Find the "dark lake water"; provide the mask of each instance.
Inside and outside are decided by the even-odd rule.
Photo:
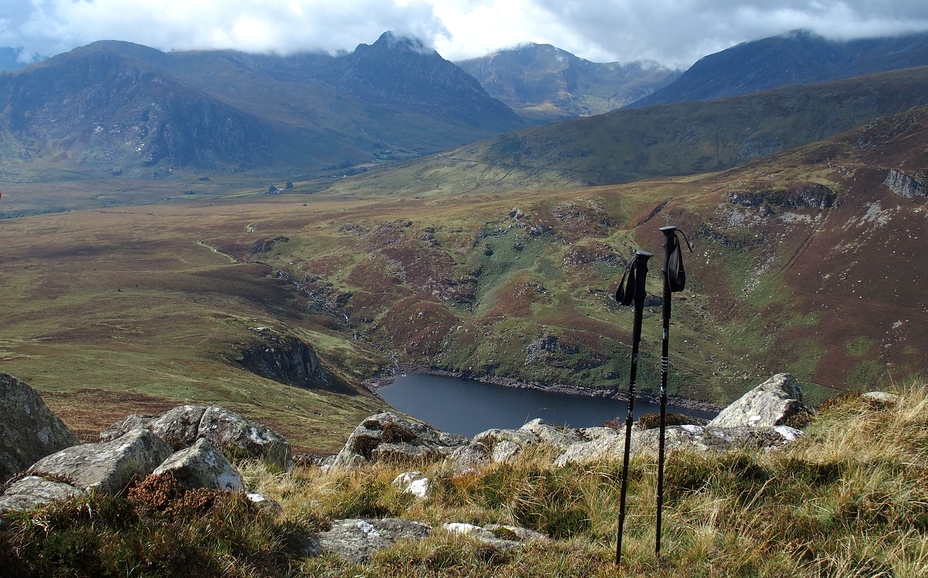
[[[378,390],[379,394],[394,408],[432,425],[440,430],[471,437],[490,428],[514,429],[535,418],[540,418],[553,425],[567,426],[575,428],[601,426],[607,421],[618,417],[624,425],[628,402],[608,399],[544,392],[535,390],[510,388],[466,379],[415,374],[397,377],[394,383]],[[659,413],[660,406],[635,398],[635,419],[646,413]],[[668,406],[667,411],[711,419],[716,414]]]

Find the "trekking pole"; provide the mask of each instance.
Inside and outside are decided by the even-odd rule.
[[[628,412],[626,418],[626,426],[623,469],[620,498],[620,506],[617,539],[616,556],[616,565],[620,565],[627,489],[632,424],[634,417],[634,405],[639,345],[641,338],[642,319],[645,295],[645,281],[647,273],[647,261],[653,254],[638,250],[628,266],[625,275],[620,283],[616,296],[617,301],[623,305],[628,305],[634,302],[634,313],[632,347],[632,356],[629,377],[629,391]],[[628,285],[624,284],[628,276]]]
[[[680,253],[680,246],[676,236],[677,229],[673,226],[666,226],[659,229],[665,236],[664,246],[665,252],[664,261],[661,269],[663,274],[662,341],[660,396],[659,444],[658,455],[657,507],[655,553],[659,558],[661,545],[665,442],[667,392],[668,372],[669,329],[671,313],[671,292],[682,291],[685,285],[685,274]],[[692,249],[687,239],[688,248]]]

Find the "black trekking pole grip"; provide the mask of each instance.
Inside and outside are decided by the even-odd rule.
[[[620,564],[626,501],[632,425],[634,418],[634,407],[635,391],[637,375],[638,353],[641,336],[644,301],[646,296],[645,285],[647,270],[647,260],[654,255],[643,251],[637,251],[632,265],[635,269],[634,306],[634,311],[632,339],[632,356],[629,377],[629,397],[624,445],[623,471],[620,494],[620,506],[617,537],[616,556],[616,565]]]

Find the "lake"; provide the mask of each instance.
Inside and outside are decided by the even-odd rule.
[[[628,405],[626,401],[506,387],[466,379],[418,374],[397,376],[395,382],[377,390],[383,399],[395,409],[428,423],[442,431],[464,435],[470,437],[492,428],[515,429],[538,417],[553,425],[577,428],[599,426],[616,417],[624,424]],[[635,419],[646,413],[659,413],[660,406],[635,398]],[[715,413],[685,409],[668,405],[667,411],[711,420]]]

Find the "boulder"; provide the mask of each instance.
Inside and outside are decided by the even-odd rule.
[[[26,383],[9,374],[0,373],[0,483],[4,482],[42,458],[68,447],[78,445],[79,441],[55,414],[48,409],[37,392]]]
[[[358,563],[367,561],[375,551],[392,545],[401,540],[426,538],[431,534],[431,528],[427,525],[416,522],[398,519],[377,519],[371,520],[347,519],[333,521],[331,529],[316,536],[314,542],[303,552],[308,555],[334,554],[352,562]]]
[[[11,484],[0,498],[0,516],[13,511],[24,511],[33,509],[41,505],[56,501],[61,501],[82,493],[80,490],[68,484],[49,480],[36,476],[27,476]]]
[[[536,438],[538,442],[560,449],[565,449],[572,444],[580,441],[584,441],[582,434],[575,429],[553,426],[539,418],[528,422],[518,429],[522,432],[527,432],[533,434]]]
[[[861,394],[861,399],[877,407],[887,407],[896,405],[901,401],[901,397],[899,395],[887,392],[879,391],[874,391]]]
[[[454,522],[444,524],[443,529],[447,532],[465,536],[475,539],[500,551],[505,551],[522,546],[525,542],[548,541],[548,537],[543,534],[524,528],[506,525],[492,524],[482,527],[471,524]]]
[[[469,443],[469,439],[463,436],[442,432],[429,425],[404,419],[391,412],[382,412],[368,417],[352,432],[343,448],[336,456],[325,463],[328,468],[349,468],[377,461],[431,461],[448,456],[456,449]]]
[[[146,429],[135,429],[116,440],[70,447],[39,460],[27,470],[28,475],[37,476],[63,481],[80,490],[101,492],[112,494],[120,492],[135,478],[143,478],[154,471],[172,452],[167,443]]]
[[[157,475],[170,472],[178,482],[189,488],[202,488],[217,489],[243,493],[245,489],[244,481],[240,473],[211,442],[204,438],[200,438],[191,447],[180,450],[171,455],[152,472]]]
[[[765,427],[743,426],[726,428],[691,425],[667,427],[665,433],[665,451],[714,452],[725,452],[779,447],[796,440],[802,435],[801,431],[788,426]],[[572,444],[555,459],[555,466],[563,466],[570,463],[585,464],[601,460],[621,460],[624,456],[624,432],[596,432],[610,428],[589,428],[583,431],[592,433],[589,440]],[[659,451],[659,429],[634,430],[631,437],[630,450],[631,455],[645,455],[656,457]]]
[[[135,429],[142,428],[149,429],[149,425],[155,418],[151,416],[145,416],[138,414],[131,414],[122,420],[104,430],[100,434],[100,442],[107,442],[112,441]]]
[[[811,411],[802,402],[802,389],[796,379],[789,373],[781,373],[775,375],[748,392],[739,399],[724,409],[709,423],[710,427],[724,428],[743,427],[765,427],[770,428],[786,424],[791,418],[810,415]]]
[[[144,427],[163,439],[176,451],[190,446],[200,438],[206,438],[215,446],[236,457],[258,459],[281,469],[287,469],[291,463],[290,444],[285,438],[266,426],[253,422],[219,406],[186,405],[176,407],[155,418],[148,418],[136,415],[129,416],[101,433],[101,439],[106,440],[116,439],[134,427]]]
[[[266,426],[251,421],[223,408],[216,406],[209,406],[204,412],[199,424],[198,436],[207,438],[216,446],[235,455],[247,458],[258,459],[270,465],[283,469],[289,468],[291,464],[291,450],[289,442],[282,436]]]

